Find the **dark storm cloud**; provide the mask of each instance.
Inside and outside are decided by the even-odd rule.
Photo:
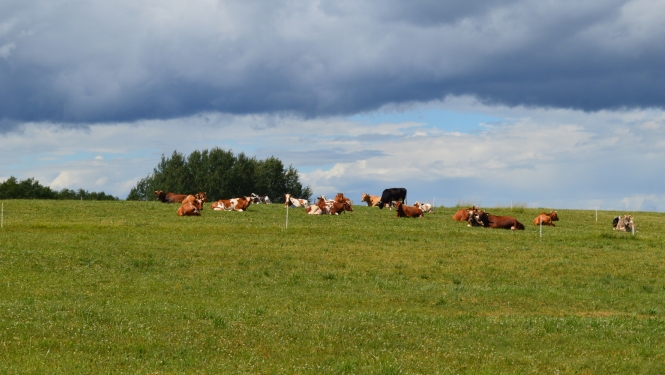
[[[431,1],[272,1],[268,2],[222,1],[68,2],[67,1],[5,1],[0,7],[0,130],[9,130],[22,121],[47,121],[61,123],[107,122],[173,118],[205,111],[235,113],[293,113],[308,117],[351,114],[376,109],[386,104],[436,100],[451,95],[473,95],[488,103],[570,108],[592,110],[631,107],[662,107],[665,102],[665,79],[662,67],[665,62],[663,11],[657,2],[637,1],[546,2],[522,0],[449,2]]]

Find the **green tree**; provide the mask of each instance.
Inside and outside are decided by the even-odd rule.
[[[153,200],[155,190],[170,191],[185,194],[192,194],[202,191],[206,192],[210,200],[246,196],[252,193],[269,196],[272,200],[277,202],[281,200],[284,193],[290,193],[298,197],[309,199],[312,193],[309,186],[303,187],[299,180],[298,171],[291,166],[285,169],[283,163],[273,156],[265,160],[258,160],[241,153],[236,156],[231,152],[216,147],[210,150],[194,151],[186,158],[175,150],[170,157],[162,156],[160,161],[151,174],[138,181],[136,186],[129,193],[127,200]]]

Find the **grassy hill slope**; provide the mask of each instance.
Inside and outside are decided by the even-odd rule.
[[[611,221],[619,212],[600,211],[598,223],[592,211],[560,210],[556,228],[544,227],[542,240],[532,221],[542,209],[487,209],[494,214],[512,214],[527,226],[525,232],[472,228],[451,219],[455,208],[441,208],[421,219],[396,219],[393,211],[358,206],[340,217],[304,215],[304,209],[289,209],[289,230],[285,230],[285,209],[282,205],[252,205],[247,212],[213,212],[207,206],[201,217],[176,217],[177,206],[151,202],[4,201],[5,217],[0,243],[0,373],[334,373],[338,374],[485,373],[665,373],[665,259],[663,229],[665,214],[636,212],[637,235],[612,232]]]

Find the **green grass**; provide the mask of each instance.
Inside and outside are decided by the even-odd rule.
[[[152,202],[4,201],[5,219],[0,235],[0,373],[20,374],[125,373],[415,374],[543,374],[665,373],[665,257],[662,233],[665,214],[634,212],[638,234],[612,232],[611,221],[619,212],[600,211],[598,224],[592,211],[560,210],[556,228],[544,227],[542,240],[532,219],[543,210],[523,207],[489,209],[493,214],[512,214],[527,226],[520,232],[467,227],[450,219],[456,208],[440,208],[423,219],[396,219],[393,211],[358,206],[339,217],[305,215],[303,209],[289,209],[289,228],[285,231],[285,208],[281,205],[252,205],[248,212],[214,212],[206,208],[201,217],[176,217],[176,206]]]

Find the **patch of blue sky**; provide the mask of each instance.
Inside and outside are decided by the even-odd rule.
[[[469,113],[438,109],[415,109],[417,110],[400,111],[380,111],[358,114],[350,117],[351,120],[372,124],[392,123],[393,124],[411,122],[422,123],[444,131],[453,132],[471,133],[483,130],[481,124],[495,123],[502,122],[504,119],[479,113]]]

